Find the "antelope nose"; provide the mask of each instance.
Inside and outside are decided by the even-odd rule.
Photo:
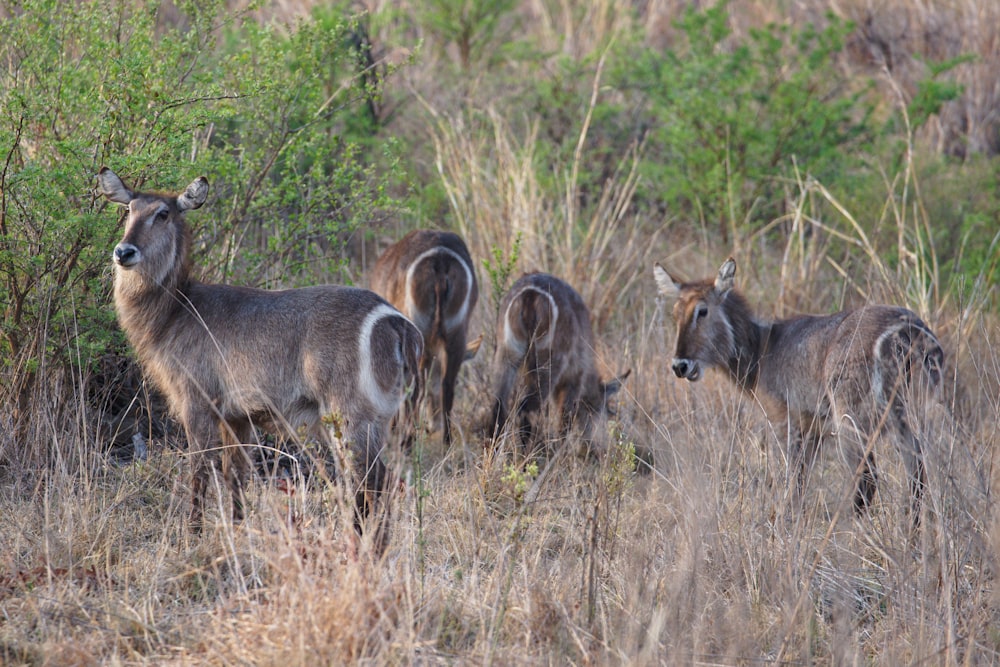
[[[120,244],[115,247],[113,254],[114,261],[118,264],[125,267],[132,265],[138,258],[138,250],[133,244]]]
[[[689,362],[684,359],[675,359],[672,364],[672,368],[676,376],[680,378],[685,378],[689,371]]]

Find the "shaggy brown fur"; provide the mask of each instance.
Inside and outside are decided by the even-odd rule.
[[[495,396],[492,418],[494,436],[498,435],[513,411],[519,420],[522,442],[528,444],[532,435],[531,416],[542,409],[543,404],[551,395],[554,409],[564,432],[576,421],[584,428],[585,436],[591,435],[593,419],[608,414],[607,399],[619,390],[628,372],[604,384],[597,373],[594,355],[594,339],[588,309],[579,294],[564,281],[545,273],[531,273],[523,276],[513,285],[500,304],[494,360]],[[513,400],[518,400],[516,408],[512,408]]]
[[[358,530],[385,486],[385,467],[380,458],[388,420],[396,413],[416,373],[422,346],[419,330],[379,296],[367,290],[332,285],[275,291],[197,282],[190,275],[191,238],[183,214],[204,204],[209,186],[204,178],[195,179],[180,195],[134,192],[106,167],[97,175],[101,191],[109,200],[129,207],[124,237],[114,250],[114,300],[119,319],[145,373],[166,396],[172,412],[183,425],[193,455],[191,525],[201,527],[204,499],[213,461],[221,450],[223,474],[232,493],[234,521],[243,519],[243,481],[249,466],[242,445],[251,441],[253,425],[264,425],[294,434],[304,430],[336,448],[340,439],[349,444],[359,482],[356,493]],[[330,416],[337,426],[323,427],[322,418]]]
[[[852,471],[862,467],[854,501],[857,512],[865,511],[873,499],[876,486],[874,456],[870,452],[862,462],[869,438],[890,426],[898,437],[910,481],[914,525],[919,524],[919,511],[925,476],[920,444],[908,422],[907,404],[939,385],[945,354],[933,333],[917,315],[903,307],[871,306],[829,315],[802,316],[768,323],[757,321],[742,295],[733,289],[736,265],[732,258],[723,264],[716,277],[688,283],[676,280],[657,264],[653,273],[660,292],[674,301],[673,313],[677,326],[677,343],[672,368],[678,377],[697,382],[705,368],[723,368],[735,384],[761,401],[777,431],[789,434],[789,460],[797,463],[799,491],[804,485],[806,472],[824,435],[835,434],[850,445],[842,449],[854,457]]]

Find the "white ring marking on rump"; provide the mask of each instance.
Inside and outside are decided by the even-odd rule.
[[[379,414],[383,416],[394,416],[402,402],[403,394],[400,387],[395,387],[393,391],[383,391],[375,377],[372,353],[371,338],[374,327],[381,320],[387,317],[397,317],[409,321],[393,307],[387,304],[381,303],[371,310],[366,316],[361,325],[358,338],[358,379],[361,392],[368,400]],[[401,369],[403,360],[398,360]]]
[[[405,303],[406,311],[416,319],[417,315],[416,308],[413,297],[413,277],[416,267],[426,259],[440,253],[451,255],[462,267],[466,276],[466,291],[464,301],[458,313],[444,322],[445,331],[449,331],[461,325],[467,318],[473,281],[472,270],[459,254],[449,248],[442,246],[437,246],[422,253],[408,267],[406,277],[406,290]],[[424,315],[420,314],[420,326],[422,330],[427,328]]]
[[[534,291],[544,296],[549,300],[552,310],[552,318],[549,329],[544,337],[535,341],[536,348],[546,349],[552,346],[554,334],[559,315],[559,309],[552,294],[533,285],[529,285],[520,289],[511,299],[505,312],[504,340],[504,346],[516,352],[518,356],[523,356],[527,350],[528,341],[523,341],[514,337],[510,327],[511,309],[520,297],[527,291]]]

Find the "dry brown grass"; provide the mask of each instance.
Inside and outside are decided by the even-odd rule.
[[[446,452],[434,436],[419,444],[417,459],[392,458],[409,485],[396,500],[391,543],[382,560],[351,557],[349,524],[322,492],[300,488],[291,496],[258,479],[252,486],[248,521],[231,526],[219,501],[201,538],[186,532],[186,462],[181,454],[153,442],[150,461],[115,468],[100,457],[80,415],[85,398],[66,405],[39,405],[31,450],[56,463],[5,470],[0,496],[0,663],[37,665],[106,664],[638,664],[1000,664],[1000,602],[994,584],[1000,540],[992,492],[1000,481],[996,456],[1000,443],[1000,319],[986,308],[993,285],[982,285],[961,303],[935,291],[937,275],[918,241],[924,220],[918,184],[909,168],[886,179],[886,203],[880,212],[840,209],[822,184],[803,180],[790,186],[789,215],[773,225],[788,232],[784,248],[750,237],[734,249],[700,239],[683,224],[643,218],[627,207],[634,187],[634,154],[621,155],[620,168],[583,218],[572,163],[555,176],[565,194],[556,200],[542,195],[534,158],[539,139],[530,118],[514,123],[491,107],[463,114],[444,97],[425,96],[432,121],[427,130],[454,219],[478,259],[497,247],[509,253],[515,231],[522,233],[523,249],[517,268],[549,270],[571,280],[592,304],[605,370],[634,369],[620,396],[615,455],[599,463],[577,459],[562,442],[536,472],[524,469],[506,447],[488,457],[471,429],[488,382],[488,351],[462,372],[456,447]],[[856,519],[850,511],[851,479],[832,448],[820,460],[801,508],[792,501],[780,440],[753,402],[713,374],[697,385],[683,384],[668,372],[673,327],[651,284],[653,258],[691,277],[709,273],[735,251],[749,299],[768,315],[827,310],[871,299],[904,303],[919,311],[941,336],[950,364],[941,404],[930,407],[924,424],[928,478],[924,530],[910,540],[905,473],[892,447],[879,447],[880,485],[872,515]],[[653,453],[653,471],[633,474],[620,454],[630,444]],[[653,2],[645,9],[650,31],[657,28],[679,3]],[[491,343],[493,303],[485,296],[474,322]],[[893,270],[883,261],[885,236],[903,261]],[[864,236],[860,219],[892,232],[877,239]],[[736,2],[768,18],[773,3]],[[491,129],[487,135],[462,131],[473,120]],[[818,217],[809,198],[823,199],[829,217]],[[534,3],[531,12],[553,12],[549,3]],[[931,5],[902,3],[918,14]],[[539,23],[559,33],[555,17]]]
[[[393,539],[384,560],[351,559],[340,516],[314,494],[289,496],[260,481],[253,486],[251,516],[242,527],[229,526],[220,502],[206,535],[194,538],[183,529],[185,461],[170,451],[157,451],[149,462],[116,469],[82,455],[25,488],[6,487],[2,496],[4,568],[0,581],[0,648],[6,664],[453,664],[677,663],[746,664],[781,658],[793,662],[987,664],[1000,660],[993,572],[1000,530],[992,516],[1000,361],[989,343],[998,334],[998,323],[978,314],[967,334],[955,328],[945,336],[963,392],[938,409],[927,429],[929,490],[924,530],[913,545],[907,535],[905,476],[894,452],[880,449],[882,473],[875,511],[866,519],[849,513],[851,484],[835,453],[828,452],[814,473],[802,512],[791,502],[778,440],[753,404],[717,376],[695,386],[681,384],[666,373],[668,338],[650,290],[647,307],[625,318],[644,333],[627,361],[636,368],[620,410],[626,440],[654,450],[655,471],[637,476],[618,460],[595,465],[559,451],[536,476],[512,471],[510,455],[484,456],[474,438],[446,453],[436,439],[424,443],[421,475],[396,502]],[[468,397],[458,409],[460,423],[476,411]],[[967,417],[950,421],[947,406]]]

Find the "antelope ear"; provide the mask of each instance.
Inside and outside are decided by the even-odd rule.
[[[191,183],[177,199],[177,204],[180,211],[184,211],[196,209],[203,205],[207,199],[209,188],[209,184],[207,180],[204,176],[200,176]]]
[[[654,278],[660,294],[670,299],[676,300],[680,293],[680,283],[673,279],[665,269],[659,263],[655,263],[653,270]]]
[[[628,369],[623,373],[605,383],[602,383],[602,385],[605,401],[620,390],[624,381],[628,378],[631,373],[631,369]]]
[[[720,268],[715,281],[715,289],[719,294],[724,296],[733,288],[736,271],[736,264],[734,259],[730,257],[723,264]]]
[[[467,343],[466,349],[464,354],[463,361],[468,361],[472,359],[477,355],[483,340],[483,334],[480,334],[477,338]]]
[[[127,187],[118,175],[109,168],[105,166],[100,169],[97,177],[100,194],[106,197],[109,201],[123,205],[128,205],[134,197],[134,193]]]

